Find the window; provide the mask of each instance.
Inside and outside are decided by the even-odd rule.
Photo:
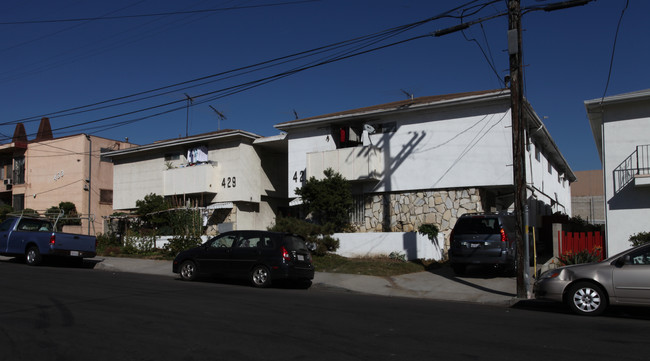
[[[353,198],[353,206],[350,212],[350,216],[349,218],[351,223],[361,224],[364,222],[365,212],[364,198],[363,195],[354,195]]]
[[[10,228],[13,223],[13,219],[7,219],[1,224],[0,225],[0,232],[4,232],[9,231]]]
[[[100,161],[103,162],[112,162],[111,158],[103,155],[103,154],[111,151],[114,150],[110,148],[106,148],[102,147],[101,149],[100,147]]]
[[[552,174],[553,173],[553,169],[552,165],[550,161],[548,161],[547,165],[548,163],[548,165],[547,169],[549,174]]]
[[[109,189],[100,189],[100,204],[107,204],[112,205],[113,199],[113,191]]]
[[[15,211],[20,211],[24,209],[24,194],[14,194],[13,197],[13,207]]]
[[[15,157],[14,160],[13,179],[16,184],[24,184],[25,182],[25,156]]]
[[[167,161],[171,161],[180,160],[180,153],[168,153],[164,155],[164,160]]]
[[[217,237],[211,240],[210,243],[210,247],[215,248],[220,248],[224,247],[229,248],[232,246],[235,241],[237,237],[236,235],[227,235],[225,236]]]
[[[539,147],[535,146],[535,158],[538,162],[541,161],[541,149],[540,151]]]

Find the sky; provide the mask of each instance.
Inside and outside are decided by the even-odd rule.
[[[424,0],[238,0],[110,0],[2,0],[0,8],[0,143],[9,142],[18,121],[24,124],[30,140],[34,138],[41,117],[49,116],[55,137],[83,133],[141,144],[226,129],[240,129],[264,136],[280,134],[272,125],[291,120],[406,99],[408,93],[416,97],[503,88],[503,78],[508,75],[507,16],[506,1]],[[550,12],[525,10],[522,17],[525,95],[550,132],[573,171],[600,169],[601,165],[583,101],[650,88],[650,20],[650,0],[598,0],[582,6]],[[429,35],[463,22],[475,22],[468,29],[438,37]],[[521,0],[522,9],[531,9],[557,1]]]

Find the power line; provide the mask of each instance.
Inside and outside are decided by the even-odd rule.
[[[283,2],[270,4],[266,4],[242,6],[236,6],[224,8],[205,9],[197,10],[181,11],[145,14],[108,16],[93,17],[62,19],[36,20],[30,20],[10,22],[0,22],[0,25],[20,25],[33,24],[52,23],[75,22],[88,21],[111,20],[136,18],[151,17],[158,17],[175,15],[192,14],[228,11],[245,9],[258,8],[272,7],[290,5],[303,3],[316,2],[321,0],[299,0],[297,1]]]
[[[154,89],[78,107],[2,123],[0,125],[14,124],[20,122],[29,122],[36,121],[42,117],[60,117],[122,105],[163,95],[172,92],[179,91],[179,89],[170,90],[160,94],[147,95],[180,86],[232,73],[240,72],[225,79],[293,61],[331,50],[360,43],[365,41],[367,43],[344,53],[349,54],[353,52],[434,20],[449,17],[451,12],[461,9],[465,6],[477,2],[473,0],[433,17],[408,24],[388,29],[383,31],[301,52],[251,65],[234,69],[203,77]],[[172,105],[177,102],[164,103],[134,111],[100,119],[98,121],[106,120],[167,106]],[[186,89],[207,84],[221,79],[217,79],[198,84],[190,85],[181,89]],[[238,87],[247,87],[250,82],[206,94],[210,94]],[[144,97],[115,104],[109,104],[136,97],[144,95]],[[333,55],[335,61],[344,59],[348,57],[340,57],[340,53]],[[330,62],[317,61],[313,63],[319,66]],[[86,122],[70,126],[71,127],[89,124]],[[228,95],[239,93],[244,90],[240,90]],[[261,79],[262,83],[269,78]],[[304,70],[296,67],[296,71]],[[373,50],[381,49],[381,47]]]
[[[618,24],[616,29],[612,51],[607,79],[605,88],[601,100],[601,105],[603,101],[608,89],[611,77],[616,47],[618,35],[624,14],[629,4],[629,0],[627,0],[624,8],[623,9],[619,18]]]

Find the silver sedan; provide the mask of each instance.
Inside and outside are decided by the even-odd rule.
[[[547,271],[541,275],[534,285],[535,298],[552,300],[566,303],[573,312],[582,315],[600,315],[608,305],[650,305],[650,244],[646,244],[631,249],[599,262],[593,263],[567,266]]]

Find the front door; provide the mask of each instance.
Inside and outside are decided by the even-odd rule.
[[[226,273],[233,245],[235,244],[238,237],[237,234],[232,233],[228,233],[216,237],[207,242],[206,245],[205,251],[200,254],[197,259],[201,273],[218,274],[222,274]]]
[[[629,254],[629,262],[622,266],[614,268],[613,275],[613,284],[615,288],[615,292],[617,297],[621,302],[645,304],[650,304],[650,247],[645,247]]]

